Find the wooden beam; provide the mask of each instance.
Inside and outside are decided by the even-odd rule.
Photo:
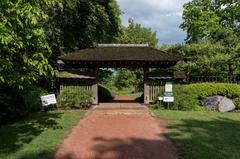
[[[98,85],[97,81],[92,85],[93,97],[93,104],[96,105],[98,104]]]
[[[149,104],[150,100],[149,92],[150,94],[149,90],[150,92],[148,80],[149,68],[144,68],[144,104]]]
[[[96,78],[92,86],[93,96],[93,104],[95,105],[99,104],[98,101],[98,73],[99,69],[97,69],[95,73],[97,74],[95,74]]]

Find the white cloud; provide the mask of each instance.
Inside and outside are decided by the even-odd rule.
[[[135,20],[137,22],[143,25],[143,26],[152,28],[152,30],[157,31],[157,35],[159,39],[160,44],[180,43],[183,42],[184,38],[185,38],[185,34],[179,27],[179,26],[182,22],[182,20],[183,4],[191,0],[147,0],[117,0],[118,3],[121,9],[124,14],[121,17],[122,20],[125,27],[128,23],[128,19],[131,18]]]

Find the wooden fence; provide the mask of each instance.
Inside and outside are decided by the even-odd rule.
[[[59,92],[58,90],[59,94],[60,94],[62,90],[64,90],[66,88],[71,88],[69,89],[74,88],[72,89],[78,88],[82,88],[93,93],[93,104],[98,104],[98,86],[96,80],[76,80],[72,79],[74,80],[66,79],[68,80],[61,80],[59,84]]]
[[[209,75],[207,76],[188,76],[186,80],[182,81],[173,81],[174,84],[189,84],[193,83],[208,82],[225,83],[235,83],[240,84],[240,75],[229,76],[223,75],[213,76],[215,75]],[[158,96],[164,88],[166,81],[156,80],[150,80],[149,82],[148,80],[149,90],[149,102],[151,102],[155,101]]]
[[[226,76],[228,75],[207,75],[203,76],[204,75],[200,76],[188,76],[186,80],[186,83],[190,83],[205,82],[215,82],[230,83],[240,83],[240,75]]]
[[[157,98],[158,96],[162,90],[162,89],[166,82],[162,81],[158,81],[152,80],[154,81],[150,81],[148,82],[149,86],[149,102],[152,102],[156,100],[156,96]]]

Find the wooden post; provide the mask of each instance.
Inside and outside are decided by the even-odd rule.
[[[93,104],[96,105],[98,104],[98,84],[97,80],[96,80],[93,85],[92,87],[93,93]]]
[[[149,68],[144,68],[144,104],[149,104],[150,100],[149,97],[150,99],[149,92],[150,94],[149,90],[150,92],[149,87],[148,78]]]
[[[98,70],[100,69],[96,69],[95,78],[96,76],[96,78],[93,85],[92,84],[93,98],[93,104],[95,105],[99,104],[98,101]]]

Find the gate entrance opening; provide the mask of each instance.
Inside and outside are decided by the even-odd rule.
[[[149,69],[152,68],[160,68],[165,69],[175,65],[183,58],[179,56],[152,48],[145,44],[101,44],[95,48],[91,48],[82,50],[64,55],[59,57],[58,63],[65,66],[73,68],[87,68],[93,70],[88,72],[75,72],[67,70],[60,70],[59,76],[59,88],[60,92],[65,87],[72,85],[82,87],[93,92],[93,104],[98,104],[98,79],[97,77],[99,68],[143,68],[144,72],[144,103],[147,104],[154,100],[160,89],[161,83],[161,77],[153,78]]]

